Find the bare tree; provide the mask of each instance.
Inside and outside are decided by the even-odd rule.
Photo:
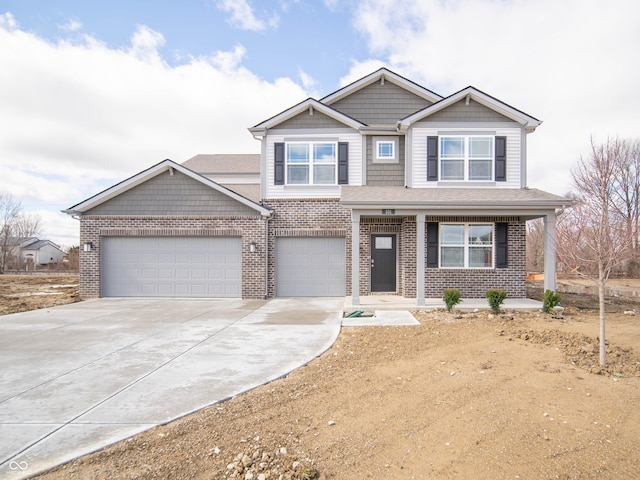
[[[558,227],[557,242],[559,257],[563,262],[574,265],[573,271],[597,283],[599,294],[600,326],[600,365],[606,366],[605,319],[605,289],[613,268],[624,260],[630,248],[630,239],[625,233],[627,227],[616,214],[615,198],[616,172],[619,156],[624,153],[620,141],[608,139],[604,144],[598,144],[591,138],[591,154],[588,159],[580,158],[577,165],[572,171],[572,176],[578,203],[561,217]]]
[[[6,266],[10,248],[10,240],[13,235],[13,227],[16,217],[22,212],[22,206],[20,202],[16,200],[10,195],[0,193],[0,273],[4,273]]]
[[[18,237],[37,237],[42,234],[42,219],[40,215],[36,213],[20,211],[12,223],[13,236]]]
[[[526,264],[528,272],[544,272],[544,239],[545,235],[544,228],[544,223],[542,218],[531,220],[526,223],[527,230],[526,237]]]
[[[640,266],[638,259],[640,251],[640,141],[616,140],[618,153],[615,159],[615,181],[612,186],[614,214],[618,216],[625,226],[625,235],[629,238],[630,254],[626,263],[626,274],[634,278],[640,276]]]

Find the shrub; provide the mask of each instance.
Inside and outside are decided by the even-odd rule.
[[[445,289],[443,295],[443,300],[445,303],[446,307],[449,312],[458,304],[462,302],[460,297],[461,295],[459,289]]]
[[[542,310],[546,313],[551,313],[556,306],[558,306],[561,300],[561,295],[551,290],[546,290],[543,299],[543,306]]]
[[[503,290],[488,290],[486,293],[486,297],[491,308],[494,313],[500,313],[501,309],[501,305],[507,296],[507,292]]]

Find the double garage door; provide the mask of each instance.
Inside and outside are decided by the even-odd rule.
[[[312,297],[345,296],[345,238],[327,237],[278,237],[276,241],[275,263],[276,267],[276,295],[280,297]]]
[[[101,296],[106,297],[122,296],[177,297],[241,297],[241,239],[237,237],[104,237],[101,242]]]

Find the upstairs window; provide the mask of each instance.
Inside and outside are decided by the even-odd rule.
[[[439,136],[439,149],[440,180],[447,181],[463,181],[467,180],[478,181],[489,181],[494,179],[493,167],[494,163],[494,136],[467,136],[458,135],[454,136]]]
[[[292,185],[336,185],[337,169],[337,143],[333,142],[290,142],[286,144],[285,162],[286,160],[286,172],[287,176],[286,183]]]
[[[493,224],[440,224],[440,268],[493,268],[493,249],[494,245]]]

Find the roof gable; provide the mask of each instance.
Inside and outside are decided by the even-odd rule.
[[[332,107],[368,125],[382,125],[389,124],[395,126],[398,120],[423,109],[432,104],[433,102],[391,81],[381,81],[368,84],[331,104]]]
[[[426,100],[430,103],[436,102],[442,99],[441,96],[385,68],[380,69],[324,97],[320,101],[327,105],[331,105],[351,95],[359,90],[377,82],[383,84],[386,82],[390,82],[417,96]]]
[[[146,214],[154,210],[163,211],[163,215],[171,215],[174,208],[192,205],[197,205],[204,200],[215,202],[210,205],[205,203],[204,207],[210,216],[220,215],[212,205],[225,205],[238,214],[237,205],[246,213],[251,212],[265,216],[269,216],[271,211],[231,190],[170,160],[165,160],[153,166],[62,212],[72,215],[93,214],[115,214],[110,212],[119,211],[126,215],[135,215]],[[191,190],[192,196],[199,196],[200,200],[189,199],[183,198],[183,203],[175,200],[182,195],[179,183],[192,185],[196,188]],[[177,189],[168,188],[167,179],[160,176],[164,174],[168,176],[176,176],[182,182],[172,182],[178,184]],[[140,198],[147,198],[152,202],[153,206],[146,205],[144,200],[139,204]],[[137,192],[133,191],[139,186],[143,186]],[[107,203],[120,197],[109,205]],[[190,214],[184,212],[180,214]]]
[[[317,111],[338,122],[346,127],[357,129],[365,125],[359,121],[352,118],[336,110],[329,106],[323,104],[314,99],[310,98],[264,121],[249,129],[250,132],[256,136],[263,134],[267,129],[274,128],[306,111],[311,116]]]
[[[468,105],[472,100],[497,113],[523,126],[528,133],[532,131],[543,122],[471,86],[469,86],[434,104],[401,120],[399,123],[400,130],[406,130],[411,124],[425,119],[457,103],[462,100]]]

